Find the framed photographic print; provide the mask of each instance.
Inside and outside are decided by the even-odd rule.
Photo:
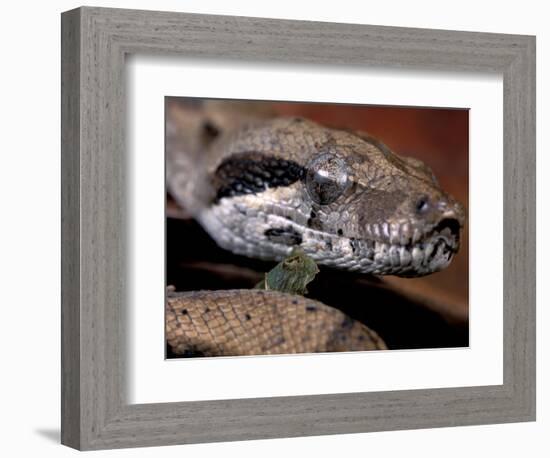
[[[535,420],[535,38],[524,36],[83,7],[62,15],[62,443],[81,450],[358,432]]]
[[[340,104],[201,99],[169,96],[166,100],[166,165],[169,209],[166,222],[167,285],[178,291],[254,289],[264,288],[267,274],[268,289],[289,293],[301,293],[346,313],[341,314],[312,303],[298,305],[291,302],[273,314],[270,302],[243,307],[243,311],[203,304],[195,295],[191,302],[172,292],[167,303],[167,338],[170,357],[290,353],[379,349],[438,348],[468,346],[468,250],[465,207],[441,189],[452,187],[463,201],[468,203],[468,109],[455,109],[365,106]],[[433,163],[441,169],[434,173],[417,158],[398,156],[372,134],[379,134],[399,149],[434,153]],[[384,345],[369,330],[354,337],[360,328],[351,318],[375,327],[383,335]],[[370,275],[397,277],[388,284]],[[303,318],[286,319],[286,315],[302,312]],[[222,328],[210,327],[209,322],[218,323],[218,317],[223,323]],[[306,277],[297,286],[292,283],[300,278],[302,268]],[[212,333],[202,335],[198,328],[212,329]],[[431,316],[425,306],[436,308]],[[225,314],[236,312],[233,321]],[[410,281],[421,276],[425,281]]]

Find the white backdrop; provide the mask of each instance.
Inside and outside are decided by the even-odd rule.
[[[76,452],[58,445],[60,348],[59,343],[60,251],[59,170],[59,12],[80,5],[75,2],[60,0],[53,2],[14,2],[3,6],[1,28],[2,58],[0,110],[1,117],[0,180],[1,211],[0,238],[0,284],[2,371],[0,399],[3,436],[0,447],[4,456],[70,456]],[[550,321],[542,304],[549,303],[550,297],[543,281],[550,274],[542,260],[550,245],[539,237],[538,380],[538,422],[533,423],[302,438],[100,452],[98,456],[234,456],[245,457],[314,454],[327,457],[349,453],[390,456],[457,457],[485,453],[502,457],[532,456],[537,457],[549,456],[550,403],[547,389],[550,364],[548,331]],[[539,59],[537,63],[538,95],[538,151],[543,152],[549,149],[548,137],[542,128],[550,123],[547,87],[542,82],[550,80],[550,33],[541,2],[526,0],[522,2],[484,2],[465,0],[442,6],[440,1],[355,2],[346,0],[332,2],[279,0],[275,2],[206,0],[170,1],[97,1],[93,4],[103,6],[301,19],[512,33],[536,34]],[[538,154],[538,195],[540,204],[550,191],[547,154]],[[539,203],[538,234],[549,233],[548,218]]]
[[[137,55],[127,61],[129,183],[129,269],[128,346],[130,403],[142,403],[280,396],[502,384],[502,242],[502,190],[502,77],[492,74],[424,72],[378,68],[351,72],[333,67],[319,72],[316,67],[273,66],[228,62],[207,63],[193,59],[146,57]],[[469,108],[470,196],[474,196],[468,207],[470,247],[469,348],[461,348],[379,352],[352,352],[345,354],[283,355],[266,357],[193,359],[164,361],[164,211],[165,205],[164,156],[150,153],[164,149],[164,98],[166,94],[222,98],[307,101],[391,105]],[[185,391],[176,383],[166,384],[166,380],[185,380]],[[222,386],[217,380],[224,373]],[[492,257],[488,260],[485,252],[492,252]],[[223,86],[216,86],[216,81],[224,81]]]

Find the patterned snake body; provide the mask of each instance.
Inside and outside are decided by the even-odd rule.
[[[168,342],[175,353],[185,356],[222,356],[349,351],[386,349],[385,344],[376,333],[357,321],[351,319],[338,310],[304,297],[271,291],[251,290],[229,290],[208,292],[168,293],[166,307],[166,331]]]
[[[463,207],[440,188],[431,170],[418,160],[397,155],[382,143],[364,133],[330,129],[303,118],[273,118],[260,111],[251,113],[235,103],[226,112],[216,102],[196,107],[177,104],[168,107],[167,144],[167,183],[174,198],[197,219],[218,245],[237,254],[268,260],[282,260],[297,247],[321,265],[357,272],[381,275],[422,276],[446,268],[459,248],[460,230],[464,222]],[[273,293],[267,296],[274,304],[286,302],[286,298]],[[285,348],[284,352],[297,352],[300,348]],[[241,294],[239,300],[244,301],[248,296]]]

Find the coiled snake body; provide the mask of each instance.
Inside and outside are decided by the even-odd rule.
[[[377,140],[362,132],[350,132],[326,128],[306,119],[273,117],[261,111],[242,110],[242,105],[211,102],[195,106],[178,102],[167,106],[167,184],[176,201],[189,211],[220,246],[237,254],[268,260],[282,260],[297,247],[321,265],[368,274],[410,276],[426,275],[448,266],[459,247],[460,230],[464,222],[463,207],[440,188],[431,170],[418,160],[397,155]],[[226,355],[379,349],[386,347],[376,334],[335,309],[304,298],[271,291],[243,291],[199,292],[168,295],[166,333],[168,342],[176,353],[184,355]]]

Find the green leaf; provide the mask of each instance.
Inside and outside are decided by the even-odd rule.
[[[307,293],[306,285],[311,282],[319,271],[315,261],[300,250],[296,249],[286,258],[265,275],[265,279],[256,285],[254,289],[273,290],[294,294],[298,294],[303,295]]]

